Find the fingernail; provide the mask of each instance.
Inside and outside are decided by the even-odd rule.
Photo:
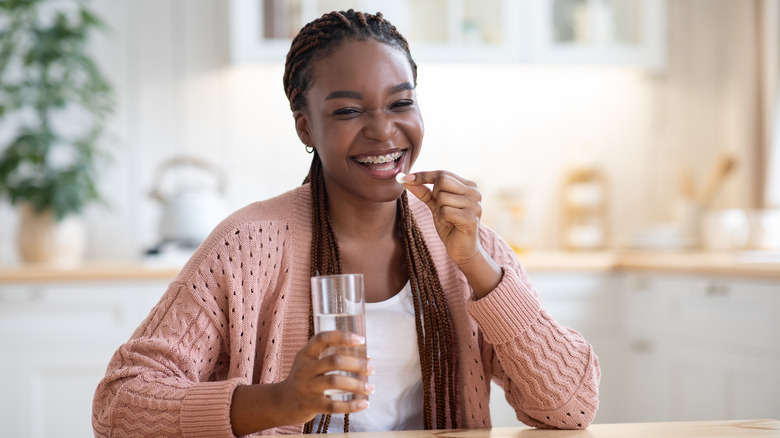
[[[366,409],[370,406],[370,402],[367,400],[361,400],[360,402],[359,400],[358,407],[361,409]]]
[[[367,366],[367,371],[369,376],[375,374],[375,368],[373,365],[369,364]]]
[[[365,341],[365,337],[356,334],[352,334],[351,339],[353,343],[358,344],[365,344],[366,340]]]
[[[375,386],[369,383],[366,383],[365,385],[365,389],[369,394],[373,394],[375,391]]]

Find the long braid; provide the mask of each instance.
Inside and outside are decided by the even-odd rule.
[[[447,302],[432,258],[423,235],[416,222],[409,207],[406,191],[398,201],[398,226],[401,231],[404,257],[411,285],[423,388],[424,428],[429,429],[457,428],[458,398],[453,334]],[[406,55],[412,69],[415,86],[417,75],[417,67],[411,56],[406,39],[379,12],[375,15],[350,10],[345,12],[332,12],[306,25],[294,39],[287,57],[283,82],[285,91],[293,111],[306,107],[305,96],[311,81],[311,70],[314,62],[346,40],[359,40],[368,38],[400,48]],[[310,170],[304,183],[309,183],[313,202],[312,219],[311,276],[337,274],[342,272],[338,245],[328,217],[325,184],[320,158],[315,149]],[[331,414],[322,414],[316,433],[327,433]],[[303,433],[313,433],[315,419],[304,424]],[[310,306],[309,333],[313,336],[313,315]],[[344,432],[348,432],[349,416],[345,415]],[[446,412],[447,404],[451,409]]]
[[[341,274],[342,272],[338,245],[333,232],[327,212],[327,197],[319,154],[315,150],[309,174],[304,182],[309,182],[313,201],[312,218],[312,234],[311,257],[310,276]],[[327,432],[331,417],[330,413],[321,415],[317,433],[323,433]],[[310,295],[309,330],[310,339],[314,334],[313,308]],[[312,433],[315,419],[305,423],[304,433]],[[344,427],[344,433],[348,432],[348,414],[345,414]]]
[[[450,318],[446,300],[437,271],[424,238],[409,208],[407,194],[405,190],[399,201],[399,220],[404,237],[404,250],[407,268],[410,279],[415,279],[418,293],[414,300],[418,342],[424,385],[424,389],[429,388],[430,376],[433,375],[436,392],[436,412],[437,428],[446,428],[445,395],[450,404],[450,427],[457,427],[457,386]],[[424,402],[426,428],[432,428],[430,412],[430,395],[426,394]],[[423,337],[420,332],[424,323],[426,329]],[[418,308],[423,303],[423,312]],[[420,321],[421,317],[431,322]],[[423,358],[423,349],[426,353]]]

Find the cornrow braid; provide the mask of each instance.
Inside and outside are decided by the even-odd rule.
[[[424,397],[424,429],[457,428],[458,395],[457,390],[455,353],[449,311],[439,277],[423,235],[410,210],[405,191],[398,201],[397,225],[402,234],[403,253],[412,291]],[[295,111],[306,107],[305,95],[312,81],[313,64],[345,41],[370,39],[400,48],[406,55],[412,69],[414,83],[416,87],[417,67],[411,55],[407,41],[381,14],[367,14],[350,9],[345,12],[330,12],[304,26],[292,42],[286,61],[283,84],[291,109]],[[309,183],[313,202],[312,219],[311,275],[328,275],[342,273],[339,248],[329,220],[327,209],[327,196],[320,158],[315,149],[309,173],[303,184]],[[316,433],[327,433],[331,414],[322,414]],[[304,424],[303,433],[313,433],[315,419]],[[313,316],[310,303],[309,336],[314,335]],[[344,432],[349,432],[349,414],[344,418]]]

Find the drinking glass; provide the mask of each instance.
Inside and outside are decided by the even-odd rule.
[[[338,330],[354,333],[365,338],[365,300],[362,274],[341,274],[337,275],[317,276],[311,278],[312,299],[315,333]],[[345,347],[330,347],[323,353],[322,358],[337,352],[366,359],[366,347],[365,343],[361,345]],[[329,389],[324,392],[331,399],[341,401],[355,400],[355,394],[339,390]],[[357,375],[343,371],[333,371],[335,373],[360,378]]]

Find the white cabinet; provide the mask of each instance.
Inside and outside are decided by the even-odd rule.
[[[92,400],[97,384],[104,374],[110,358],[119,345],[128,339],[165,290],[167,282],[149,282],[125,283],[114,282],[34,283],[0,284],[0,351],[4,352],[0,367],[0,422],[3,426],[4,437],[92,436],[91,415]]]
[[[369,12],[381,11],[410,42],[413,54],[418,62],[493,62],[619,64],[658,70],[663,67],[665,40],[664,0],[371,0],[232,0],[230,5],[231,29],[231,57],[234,63],[261,62],[283,62],[292,38],[303,25],[326,12],[352,8]]]
[[[780,322],[776,316],[780,303],[780,286],[777,282],[695,276],[670,276],[639,274],[626,274],[624,280],[625,301],[624,326],[623,393],[624,421],[715,420],[749,418],[777,418],[780,414]]]
[[[577,273],[573,272],[530,272],[530,278],[541,296],[544,307],[558,322],[581,332],[598,355],[602,374],[599,411],[594,421],[598,423],[712,420],[780,417],[780,319],[776,316],[780,305],[780,282],[723,277],[668,275],[644,272]],[[517,425],[513,412],[503,401],[503,393],[495,387],[491,403],[494,426]]]
[[[621,313],[623,331],[621,336],[622,352],[621,381],[621,420],[628,422],[659,421],[668,420],[671,414],[669,405],[670,389],[670,378],[668,368],[668,346],[664,341],[661,330],[668,322],[668,297],[681,291],[675,289],[675,284],[666,284],[653,276],[627,275],[622,282],[621,289],[625,305]]]
[[[703,348],[685,345],[673,345],[667,360],[670,380],[669,420],[699,420],[761,418],[777,418],[780,414],[780,357],[746,354],[730,349]]]

